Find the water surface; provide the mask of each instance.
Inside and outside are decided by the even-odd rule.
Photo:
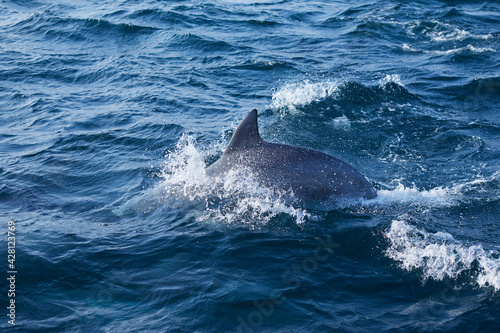
[[[494,1],[353,1],[85,1],[77,2],[4,1],[0,6],[0,216],[4,241],[0,242],[7,272],[7,221],[16,223],[16,327],[8,325],[6,314],[0,324],[4,331],[29,332],[450,332],[491,332],[499,330],[500,252],[499,211],[500,195],[500,126],[498,109],[500,100],[500,6]],[[375,200],[350,202],[320,212],[296,206],[237,173],[218,186],[205,176],[204,168],[221,155],[239,121],[253,108],[258,108],[261,136],[267,141],[315,148],[352,164],[372,182],[380,194]],[[8,284],[3,280],[1,306],[8,307]]]

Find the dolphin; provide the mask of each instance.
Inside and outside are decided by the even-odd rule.
[[[257,110],[253,109],[239,124],[222,156],[214,163],[205,169],[207,174],[211,177],[222,177],[231,170],[237,170],[245,168],[250,171],[263,186],[276,190],[286,192],[291,190],[295,198],[304,203],[315,202],[337,202],[344,199],[374,199],[378,194],[369,181],[353,167],[337,158],[313,149],[281,144],[270,143],[261,139],[258,128],[257,115]]]

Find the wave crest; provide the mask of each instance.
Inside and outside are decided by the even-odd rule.
[[[424,282],[430,279],[442,281],[446,278],[456,279],[465,273],[470,274],[471,282],[481,287],[492,287],[496,291],[500,291],[500,261],[494,253],[486,250],[480,245],[467,246],[456,240],[451,234],[443,232],[432,233],[418,228],[400,220],[394,220],[390,228],[385,235],[389,243],[389,247],[386,251],[386,256],[397,262],[402,269],[409,271],[419,270]]]
[[[303,81],[287,83],[274,91],[271,103],[270,108],[278,110],[282,112],[286,110],[293,113],[312,104],[321,104],[321,109],[328,110],[335,108],[350,110],[354,107],[362,105],[368,105],[395,100],[402,102],[409,98],[414,97],[405,88],[400,76],[397,74],[389,74],[382,78],[374,85],[366,85],[353,81],[341,82],[343,81],[329,79],[321,81],[315,81],[307,79]]]

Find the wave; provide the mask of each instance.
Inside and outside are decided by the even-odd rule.
[[[451,85],[437,90],[446,95],[463,103],[463,106],[476,112],[481,110],[485,113],[484,118],[490,121],[481,121],[480,126],[491,129],[493,131],[498,131],[499,128],[495,119],[492,115],[496,105],[500,98],[500,77],[486,77],[482,78],[476,78],[470,79],[465,84]],[[478,126],[478,121],[477,120],[469,124],[471,126]]]
[[[334,94],[338,89],[340,85],[337,80],[330,80],[317,82],[313,82],[309,80],[299,82],[287,83],[273,93],[270,107],[274,109],[287,109],[291,111],[296,111],[298,107],[306,105],[312,102],[322,100]]]
[[[296,70],[293,65],[287,62],[283,61],[275,61],[271,60],[269,61],[265,61],[247,60],[239,64],[234,65],[232,68],[236,69],[249,70],[267,71],[280,69],[285,70]]]
[[[145,9],[137,10],[125,16],[126,19],[142,22],[155,23],[159,26],[186,28],[191,28],[197,26],[211,26],[223,24],[230,25],[239,24],[247,24],[251,27],[260,27],[264,28],[277,26],[281,23],[272,20],[269,20],[267,16],[251,15],[247,13],[236,13],[234,7],[231,11],[227,11],[219,7],[210,8],[218,15],[207,15],[206,11],[202,11],[198,12],[196,6],[182,5],[180,6],[174,6],[168,11],[156,8],[154,9]],[[193,15],[186,15],[182,13],[195,12],[197,13]],[[116,12],[117,15],[122,16],[120,12]],[[261,16],[262,20],[259,19]]]
[[[375,206],[388,207],[396,205],[418,206],[426,208],[436,208],[455,207],[469,204],[476,201],[487,202],[491,202],[500,199],[500,192],[498,191],[500,182],[500,170],[489,176],[481,177],[466,181],[462,181],[450,186],[439,186],[427,189],[417,187],[415,184],[411,185],[406,185],[399,180],[394,180],[395,184],[378,190],[378,196],[372,200],[364,201],[364,205],[369,206]]]
[[[341,80],[334,80],[330,79],[315,81],[308,79],[298,82],[291,82],[285,84],[273,92],[270,108],[285,112],[289,111],[295,113],[301,108],[316,102],[328,101],[331,104],[363,105],[376,103],[381,101],[396,100],[401,102],[414,96],[407,90],[398,74],[389,74],[380,79],[376,85],[369,86],[353,81],[342,82]]]
[[[427,189],[419,189],[415,186],[406,186],[403,184],[399,183],[394,189],[383,189],[378,191],[378,197],[371,201],[372,204],[384,205],[399,204],[405,204],[429,206],[436,207],[451,206],[455,204],[458,198],[460,198],[460,192],[455,188],[437,187],[426,190]]]
[[[467,54],[473,54],[495,53],[496,49],[493,48],[490,40],[496,38],[497,34],[475,34],[453,24],[443,22],[436,20],[417,20],[402,24],[407,38],[402,41],[400,48],[404,52],[427,54],[437,56],[449,56]]]
[[[48,9],[41,13],[36,13],[27,18],[22,20],[11,26],[11,30],[24,34],[32,34],[47,38],[59,40],[64,39],[72,41],[84,41],[89,39],[97,41],[96,36],[101,37],[128,38],[144,34],[150,34],[157,30],[153,27],[136,25],[127,23],[116,23],[103,19],[88,18],[86,19],[61,17]]]
[[[335,17],[332,17],[322,22],[323,25],[332,26],[345,29],[346,25],[349,27],[347,34],[356,36],[368,37],[373,40],[383,40],[395,42],[395,41],[410,40],[415,42],[434,43],[430,45],[442,45],[446,43],[454,42],[490,40],[496,37],[498,33],[474,33],[465,29],[463,24],[458,25],[449,16],[454,16],[457,21],[462,20],[459,16],[467,16],[469,15],[454,9],[450,11],[441,18],[427,19],[395,19],[375,12],[367,8],[360,8],[358,9],[350,9],[342,13]],[[478,19],[477,16],[472,15],[467,19],[474,20]],[[405,11],[404,16],[408,18],[408,12]],[[398,11],[401,9],[394,8],[389,11],[395,10]],[[481,25],[486,24],[481,21]],[[399,15],[394,12],[393,15]]]
[[[434,50],[416,49],[411,45],[404,43],[401,47],[402,50],[406,52],[419,53],[429,54],[434,55],[447,55],[462,54],[467,53],[478,54],[496,52],[496,50],[490,47],[476,47],[470,44],[466,46],[442,51],[440,50]]]
[[[467,53],[477,54],[497,51],[491,47],[491,40],[498,39],[498,33],[474,33],[464,29],[462,25],[451,23],[449,19],[416,19],[408,21],[397,21],[383,17],[375,16],[369,13],[365,13],[357,17],[357,23],[349,34],[368,36],[372,39],[380,39],[387,40],[391,43],[399,44],[402,50],[406,52],[421,53],[439,55],[447,55]],[[341,26],[346,24],[339,18]],[[451,10],[451,14],[459,12]]]
[[[389,40],[398,39],[400,35],[393,33],[400,30],[399,25],[393,21],[388,21],[376,19],[368,18],[363,20],[363,22],[358,24],[353,31],[349,32],[348,35],[364,37],[368,37],[372,40],[391,41]]]
[[[466,245],[455,239],[451,234],[444,232],[437,232],[433,233],[416,227],[402,220],[394,220],[385,235],[390,244],[386,252],[386,256],[398,263],[399,267],[407,271],[416,271],[420,272],[423,283],[429,280],[442,281],[447,278],[454,279],[465,278],[479,287],[491,287],[496,291],[500,291],[500,261],[498,252],[485,250],[482,245]]]
[[[441,22],[437,20],[415,20],[405,24],[408,36],[419,39],[424,39],[433,42],[445,42],[471,40],[487,40],[492,38],[493,34],[473,34],[452,24]]]
[[[169,32],[164,35],[167,44],[166,47],[170,49],[189,50],[195,50],[205,52],[223,52],[223,53],[235,51],[242,49],[246,49],[246,47],[234,45],[226,41],[220,40],[213,38],[192,33],[173,33]]]
[[[460,86],[456,86],[450,87],[450,90],[455,91],[457,95],[466,100],[471,99],[484,100],[484,101],[488,100],[492,98],[500,98],[500,77],[490,77],[488,78],[480,78],[474,79],[468,83],[464,85]]]
[[[190,17],[177,12],[169,11],[164,11],[160,9],[154,8],[156,9],[149,8],[135,11],[132,13],[125,16],[126,19],[131,20],[136,20],[142,22],[147,22],[148,24],[155,23],[166,26],[170,27],[174,26],[182,28],[190,28],[197,24]],[[199,25],[202,22],[198,22]]]

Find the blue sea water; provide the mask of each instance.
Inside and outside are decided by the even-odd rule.
[[[8,277],[8,226],[15,224],[15,296],[8,296],[10,284],[4,277],[1,285],[1,332],[500,332],[500,115],[500,4],[495,1],[293,1],[289,0],[203,1],[43,1],[17,0],[0,3],[0,221],[3,276]],[[351,163],[373,183],[379,194],[374,200],[354,201],[319,211],[296,206],[246,178],[230,177],[216,186],[203,171],[221,155],[239,121],[253,108],[258,108],[261,135],[265,140],[317,149]],[[9,301],[15,300],[15,327],[9,321]]]

